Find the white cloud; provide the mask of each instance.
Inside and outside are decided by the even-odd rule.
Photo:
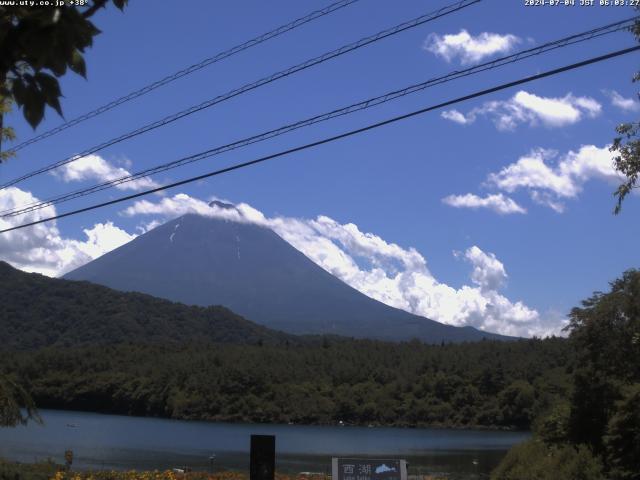
[[[110,222],[96,224],[91,228],[83,230],[87,238],[83,241],[65,238],[60,233],[55,222],[48,222],[29,227],[0,234],[0,259],[6,261],[16,267],[29,272],[36,272],[51,276],[61,275],[135,238]],[[15,187],[0,190],[0,211],[40,201],[30,193]],[[8,228],[55,215],[55,207],[49,206],[45,208],[15,217],[0,218],[0,229]]]
[[[136,225],[136,230],[141,234],[143,234],[154,229],[155,228],[163,224],[163,222],[157,219],[154,219],[148,222],[144,222],[137,226]]]
[[[604,92],[610,97],[611,104],[616,107],[624,111],[632,112],[636,112],[640,111],[640,103],[636,100],[632,98],[628,98],[624,97],[614,90]]]
[[[538,312],[519,301],[513,302],[499,292],[507,280],[505,268],[494,254],[485,252],[473,245],[462,254],[454,254],[472,265],[471,284],[456,288],[438,281],[428,269],[426,260],[417,250],[390,243],[375,234],[363,232],[353,223],[342,224],[326,216],[309,219],[282,217],[269,218],[251,206],[241,203],[230,209],[217,206],[210,207],[207,202],[182,194],[154,202],[140,200],[123,211],[126,216],[150,215],[167,219],[187,213],[196,213],[226,220],[257,224],[271,229],[321,267],[363,293],[389,305],[451,325],[462,326],[467,325],[504,334],[529,336],[559,333],[548,325]]]
[[[541,149],[537,149],[520,158],[515,162],[505,167],[498,172],[489,175],[488,181],[500,189],[511,193],[521,188],[536,189],[541,189],[550,191],[558,196],[572,197],[577,194],[578,185],[571,176],[565,174],[558,168],[554,168],[549,161],[555,157],[555,152]]]
[[[52,171],[52,174],[66,182],[70,182],[85,181],[89,180],[103,182],[112,181],[122,178],[131,174],[127,169],[120,167],[116,167],[98,155],[89,155],[77,159]],[[160,186],[151,179],[142,177],[138,179],[115,185],[115,188],[122,190],[140,190],[152,188]]]
[[[172,197],[164,197],[161,201],[156,203],[146,200],[137,201],[131,206],[124,210],[123,214],[130,216],[137,214],[141,214],[150,215],[157,214],[165,216],[178,216],[187,213],[195,213],[203,215],[209,215],[212,209],[207,203],[189,196],[189,195],[180,193]]]
[[[504,266],[496,257],[493,253],[485,253],[478,246],[473,246],[465,252],[465,258],[472,263],[474,268],[471,274],[471,278],[472,282],[479,286],[484,291],[497,291],[506,283],[507,275]]]
[[[525,214],[526,210],[512,199],[502,194],[492,194],[482,197],[469,193],[464,195],[450,195],[442,199],[444,203],[450,206],[458,208],[470,208],[475,209],[482,208],[486,208],[500,214],[512,214],[516,213]]]
[[[565,209],[565,204],[557,199],[550,193],[537,190],[533,190],[530,192],[530,196],[533,202],[539,205],[545,206],[550,208],[557,213],[564,213]]]
[[[506,166],[499,171],[490,174],[484,186],[511,194],[521,190],[526,191],[534,203],[548,207],[559,213],[565,212],[565,200],[577,198],[583,190],[586,183],[591,180],[600,180],[613,185],[619,184],[624,179],[614,168],[613,155],[608,146],[600,148],[593,145],[585,145],[576,151],[570,151],[562,156],[552,150],[536,149],[521,157],[517,161]],[[481,208],[490,208],[499,213],[525,213],[524,208],[502,193],[495,193],[482,197],[470,193],[465,195],[451,195],[444,198],[443,202],[454,207]]]
[[[600,148],[593,145],[584,145],[577,152],[571,151],[559,159],[557,153],[549,150],[538,149],[522,157],[516,162],[505,167],[498,172],[489,175],[488,182],[500,189],[510,193],[520,189],[527,189],[535,194],[534,200],[544,202],[550,198],[575,198],[582,190],[585,183],[592,179],[599,179],[615,185],[621,180],[620,174],[615,170],[613,162],[613,155],[607,146]],[[542,194],[553,196],[545,198]]]
[[[106,253],[123,245],[134,239],[137,236],[130,234],[116,226],[110,221],[96,224],[91,228],[82,230],[88,239],[84,242],[77,242],[77,248],[82,252],[92,259],[98,258]]]
[[[465,65],[479,62],[483,59],[499,53],[509,53],[521,39],[514,35],[510,34],[501,35],[495,33],[483,32],[476,36],[472,36],[466,30],[462,29],[459,33],[442,35],[432,34],[426,39],[423,45],[424,49],[450,62],[457,57],[461,64]]]
[[[601,105],[596,101],[589,97],[575,97],[570,93],[561,98],[546,97],[542,97],[523,91],[519,91],[513,98],[513,102],[518,106],[530,112],[535,115],[545,124],[549,126],[561,126],[575,123],[580,120],[583,114],[593,117],[597,116],[601,110]]]
[[[449,120],[462,125],[465,125],[472,122],[463,114],[457,110],[453,109],[452,110],[448,110],[441,113],[441,117],[445,119]]]
[[[510,99],[503,101],[489,101],[465,114],[456,110],[445,111],[440,115],[446,119],[464,125],[474,123],[479,116],[487,116],[491,118],[498,129],[504,131],[514,130],[520,124],[526,123],[532,126],[543,125],[549,127],[557,127],[574,124],[582,120],[585,116],[593,118],[601,113],[602,107],[597,101],[590,97],[577,97],[570,93],[562,97],[543,97],[524,91],[519,91]]]

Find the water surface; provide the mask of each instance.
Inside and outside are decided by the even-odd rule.
[[[277,470],[285,472],[330,472],[331,456],[389,457],[408,459],[410,474],[434,474],[441,473],[471,478],[490,473],[511,446],[528,438],[529,433],[468,430],[379,428],[323,426],[235,424],[184,421],[49,410],[41,410],[45,425],[32,424],[12,429],[0,429],[0,457],[25,462],[49,458],[64,464],[64,450],[71,449],[74,453],[74,468],[109,469],[161,469],[188,466],[200,470],[211,469],[210,455],[215,454],[214,469],[248,470],[250,434],[276,434]]]

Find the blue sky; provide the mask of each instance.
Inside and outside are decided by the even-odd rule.
[[[620,216],[613,216],[615,181],[600,161],[618,123],[638,118],[638,105],[620,100],[636,99],[637,88],[629,80],[638,66],[637,53],[454,106],[457,112],[436,111],[342,141],[147,198],[157,205],[181,192],[194,199],[220,198],[246,203],[269,218],[313,220],[322,215],[342,226],[353,223],[360,233],[371,233],[385,244],[420,253],[431,276],[452,289],[475,288],[480,296],[499,285],[500,297],[537,313],[538,329],[517,330],[525,335],[556,330],[564,314],[594,290],[601,290],[625,269],[639,266],[640,196],[630,195]],[[158,130],[101,151],[100,158],[111,166],[135,171],[225,143],[439,75],[477,62],[632,16],[634,11],[625,7],[525,7],[522,2],[487,0],[464,10],[400,34],[246,94]],[[96,15],[95,22],[103,32],[87,54],[88,80],[69,74],[62,80],[65,118],[71,119],[114,98],[330,3],[321,1],[235,2],[160,2],[136,0],[122,14],[113,7]],[[355,4],[210,67],[21,151],[18,158],[0,166],[2,182],[63,158],[139,126],[441,6],[448,2],[361,0]],[[400,100],[159,175],[152,180],[162,184],[294,146],[514,79],[635,44],[629,33],[620,33],[430,89]],[[156,214],[122,214],[131,203],[79,215],[0,243],[0,255],[24,269],[61,273],[60,266],[41,267],[44,248],[59,248],[58,259],[76,255],[67,242],[86,242],[85,230],[109,223],[133,236],[150,220],[160,221],[179,211],[155,209]],[[22,194],[43,198],[93,184],[98,178],[67,182],[61,173],[42,175],[18,185]],[[328,237],[359,262],[360,269],[371,271],[385,254],[378,252],[371,257],[349,248],[337,234]],[[57,212],[124,193],[112,190],[58,207]],[[22,141],[34,134],[18,114],[8,118]],[[87,260],[107,249],[99,238],[82,248]],[[50,110],[37,132],[57,126],[63,121]],[[468,319],[460,321],[509,332],[496,321]],[[490,207],[465,208],[482,198]],[[35,246],[29,251],[13,252],[31,241]],[[389,277],[404,267],[385,267]]]

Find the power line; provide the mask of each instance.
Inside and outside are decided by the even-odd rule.
[[[179,112],[102,143],[80,153],[26,174],[1,185],[0,189],[6,188],[38,175],[52,170],[129,139],[166,125],[242,94],[309,68],[316,65],[358,49],[388,37],[456,12],[477,3],[483,0],[461,0],[430,13],[423,15],[347,45],[321,55],[294,66],[240,87]]]
[[[14,152],[61,132],[69,128],[101,114],[181,78],[234,55],[265,42],[308,23],[359,1],[360,0],[340,0],[322,9],[314,11],[289,23],[233,47],[185,68],[110,102],[104,105],[27,140],[10,149]]]
[[[279,136],[301,128],[366,109],[418,92],[430,87],[503,66],[554,50],[626,29],[635,23],[637,16],[629,19],[617,22],[553,41],[478,65],[462,70],[457,70],[442,76],[438,77],[353,104],[246,138],[193,155],[188,156],[99,184],[47,199],[1,211],[0,217],[5,218],[24,214],[53,205],[89,195],[103,190],[162,172],[246,146]]]
[[[337,135],[265,156],[249,161],[237,164],[173,183],[93,205],[43,219],[0,230],[0,234],[59,219],[119,203],[180,186],[254,165],[346,138],[422,114],[513,87],[596,63],[640,50],[640,45],[611,52],[610,53],[527,77],[486,89],[435,105],[427,107]]]

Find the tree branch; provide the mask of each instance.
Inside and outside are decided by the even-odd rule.
[[[94,15],[99,9],[104,8],[108,0],[95,0],[92,6],[82,13],[83,18],[87,19]]]

